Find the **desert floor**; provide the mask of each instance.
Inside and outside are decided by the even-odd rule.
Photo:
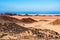
[[[38,28],[43,29],[48,29],[53,30],[59,33],[60,33],[60,25],[57,25],[49,24],[55,21],[56,20],[60,19],[60,16],[50,15],[46,15],[34,16],[35,15],[31,16],[20,16],[16,15],[18,16],[11,16],[18,19],[27,18],[31,18],[37,20],[39,22],[35,22],[30,24],[25,24],[24,27],[31,27],[36,28],[40,29]],[[48,21],[43,21],[46,20]],[[20,25],[20,24],[19,23],[19,25]],[[23,26],[23,25],[22,24],[22,26]]]
[[[4,15],[0,15],[0,39],[7,39],[5,40],[10,39],[8,40],[13,39],[21,40],[22,37],[23,39],[24,40],[26,40],[24,38],[27,38],[29,40],[33,40],[34,37],[34,40],[43,40],[43,39],[48,40],[60,40],[60,15],[6,15],[2,14]],[[35,39],[36,37],[37,39]],[[40,39],[38,39],[38,38],[39,38]]]

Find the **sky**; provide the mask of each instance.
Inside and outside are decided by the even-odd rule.
[[[24,13],[27,12],[32,13],[30,12],[43,13],[55,13],[59,14],[60,12],[60,0],[0,0],[0,13],[3,12],[15,12],[20,13],[20,12]]]

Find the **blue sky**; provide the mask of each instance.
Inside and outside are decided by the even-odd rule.
[[[0,0],[0,12],[41,12],[45,13],[54,12],[60,13],[60,0]]]

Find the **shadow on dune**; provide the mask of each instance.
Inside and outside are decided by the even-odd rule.
[[[0,22],[0,31],[2,32],[4,32],[11,33],[9,32],[14,33],[16,34],[17,32],[17,34],[24,31],[28,30],[28,28],[23,27],[14,23],[12,23],[6,22],[8,23],[6,23],[1,24]]]
[[[0,23],[1,21],[6,22],[11,22],[18,23],[16,22],[21,23],[32,23],[37,22],[37,21],[31,18],[22,18],[21,20],[8,16],[0,16],[0,21],[1,19]]]
[[[52,30],[46,29],[42,29],[30,28],[26,28],[17,24],[13,23],[7,23],[1,24],[0,22],[0,34],[2,32],[10,34],[10,33],[15,34],[21,34],[18,36],[22,36],[23,39],[23,37],[26,38],[26,37],[29,38],[33,37],[34,39],[34,37],[39,38],[60,38],[60,34]],[[27,36],[27,34],[28,34],[28,35]],[[13,36],[13,35],[12,34],[12,36]]]
[[[60,19],[56,19],[56,20],[50,23],[51,24],[56,25],[60,25]]]
[[[4,22],[15,22],[13,23],[17,22],[19,22],[21,21],[17,19],[12,17],[6,16],[0,16],[0,23],[1,21]]]
[[[23,18],[19,21],[26,23],[30,23],[37,22],[37,21],[31,18]]]
[[[38,20],[41,21],[45,21],[46,22],[50,20]]]

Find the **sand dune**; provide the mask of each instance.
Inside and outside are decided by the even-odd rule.
[[[60,25],[60,19],[56,19],[56,20],[51,23],[51,24],[56,25]]]
[[[7,16],[9,15],[0,15],[0,39],[7,39],[5,40],[10,39],[18,39],[16,40],[24,38],[23,39],[37,40],[60,40],[60,17],[56,18],[58,17],[52,16],[45,16],[45,17],[37,15],[39,16],[36,16],[32,15],[34,16],[25,16],[21,15],[23,16],[19,15],[15,15],[9,16],[11,15]]]
[[[37,21],[31,18],[23,18],[19,21],[26,23],[32,23],[37,22]]]

